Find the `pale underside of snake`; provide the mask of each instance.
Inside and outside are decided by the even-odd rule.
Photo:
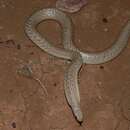
[[[104,63],[111,60],[120,54],[121,51],[126,47],[130,33],[130,21],[127,22],[127,23],[122,30],[117,39],[111,47],[101,52],[93,53],[86,53],[82,52],[78,49],[77,49],[73,43],[72,38],[72,23],[69,17],[64,13],[54,8],[47,8],[36,12],[29,17],[25,24],[25,31],[28,37],[38,46],[43,50],[49,54],[55,56],[59,58],[62,58],[66,60],[71,60],[71,63],[65,73],[64,84],[65,95],[69,105],[70,105],[75,116],[78,121],[81,122],[83,121],[83,115],[80,106],[80,97],[78,85],[78,73],[83,63],[90,64],[97,64]],[[37,30],[36,28],[38,24],[46,20],[54,20],[58,22],[61,25],[62,29],[62,43],[65,49],[57,48],[49,41],[43,37],[41,35]]]

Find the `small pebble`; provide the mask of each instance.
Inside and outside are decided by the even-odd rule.
[[[52,84],[55,86],[57,86],[57,83]]]
[[[17,44],[17,49],[20,50],[21,49],[21,45],[19,44]]]
[[[16,123],[14,122],[11,124],[12,128],[16,128]]]
[[[104,69],[104,66],[100,66],[100,69]]]
[[[108,19],[107,18],[103,18],[102,20],[104,23],[108,23]]]
[[[104,32],[108,32],[108,28],[104,28]]]
[[[0,26],[0,30],[4,29],[4,27],[2,26]]]

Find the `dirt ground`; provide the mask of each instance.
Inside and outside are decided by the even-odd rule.
[[[64,77],[64,72],[67,66],[67,62],[49,55],[40,49],[28,39],[24,32],[24,24],[29,15],[33,12],[42,8],[51,7],[55,7],[55,0],[0,0],[0,74],[0,130],[79,130],[130,130],[130,55],[130,39],[127,47],[125,49],[117,58],[107,63],[99,65],[86,65],[84,64],[79,76],[80,84],[81,105],[84,116],[84,121],[81,126],[76,121],[65,99],[63,83]],[[90,51],[95,52],[106,48],[113,44],[122,28],[130,17],[130,0],[89,0],[87,5],[79,12],[74,14],[67,14],[72,18],[73,24],[73,39],[77,47],[84,51]],[[49,21],[41,24],[39,27],[40,32],[54,43],[57,47],[61,47],[60,40],[60,26],[55,22]],[[21,69],[25,66],[31,68],[32,73],[30,73],[25,69]],[[47,89],[48,95],[44,94],[43,86]]]

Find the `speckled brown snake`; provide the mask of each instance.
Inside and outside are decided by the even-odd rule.
[[[113,45],[109,48],[101,52],[95,53],[86,53],[82,52],[76,48],[72,41],[72,28],[71,23],[72,25],[70,18],[64,13],[54,8],[46,8],[48,9],[43,9],[32,14],[26,22],[25,25],[25,31],[28,37],[38,46],[43,50],[49,54],[54,56],[68,60],[71,60],[71,64],[68,68],[65,73],[64,86],[65,90],[65,94],[68,102],[71,107],[74,114],[78,121],[81,122],[83,121],[83,115],[80,106],[80,96],[78,86],[78,81],[77,79],[79,70],[81,67],[83,63],[90,64],[97,64],[104,63],[110,60],[111,60],[120,54],[120,52],[124,49],[127,44],[130,33],[130,21],[128,21],[126,25]],[[41,22],[49,19],[57,21],[62,27],[62,44],[64,45],[64,49],[57,48],[46,39],[43,37],[41,35],[36,29],[37,25]]]

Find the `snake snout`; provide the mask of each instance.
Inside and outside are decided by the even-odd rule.
[[[83,122],[83,114],[80,108],[75,108],[74,111],[74,113],[78,122],[80,123]]]

